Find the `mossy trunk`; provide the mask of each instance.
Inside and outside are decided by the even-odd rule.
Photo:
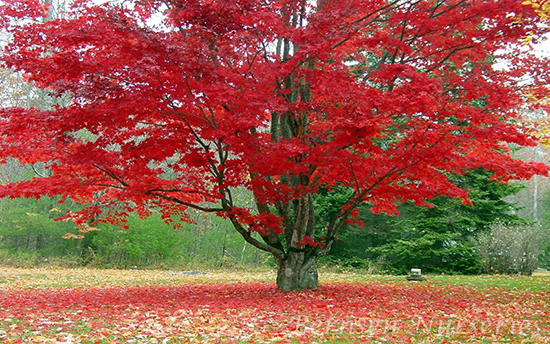
[[[291,291],[309,289],[316,289],[318,286],[318,275],[315,257],[303,251],[289,251],[285,260],[280,261],[278,268],[277,281],[277,288],[284,291]]]

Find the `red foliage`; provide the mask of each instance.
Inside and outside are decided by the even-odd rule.
[[[73,336],[85,340],[100,339],[113,341],[174,339],[186,342],[264,342],[268,340],[276,342],[349,340],[353,342],[370,342],[377,340],[396,342],[416,342],[429,339],[454,342],[485,338],[489,341],[530,339],[534,342],[541,342],[550,335],[550,310],[547,301],[550,296],[547,292],[506,291],[493,288],[482,292],[470,288],[419,284],[385,283],[325,285],[317,290],[290,294],[277,291],[269,283],[239,283],[175,286],[150,286],[8,291],[0,294],[0,339],[5,328],[9,339],[35,335],[40,338],[56,336],[61,340]]]
[[[363,202],[369,202],[374,212],[396,213],[396,203],[410,201],[420,204],[440,194],[467,200],[467,192],[452,184],[446,176],[479,168],[494,171],[494,178],[504,181],[548,173],[545,165],[514,160],[508,154],[507,144],[530,145],[535,143],[517,124],[517,113],[528,107],[526,94],[542,97],[548,96],[548,63],[528,53],[529,47],[521,44],[528,35],[535,42],[549,30],[533,7],[516,0],[419,1],[349,0],[318,1],[258,0],[171,1],[143,0],[97,4],[93,1],[77,1],[65,19],[43,20],[44,8],[37,0],[12,0],[0,4],[0,27],[14,36],[0,56],[5,65],[24,72],[26,79],[58,96],[68,94],[73,101],[66,106],[42,110],[16,108],[0,109],[0,158],[14,157],[23,163],[47,162],[52,176],[0,186],[0,196],[64,195],[79,202],[101,207],[103,220],[115,222],[133,209],[145,214],[153,208],[160,208],[167,218],[190,207],[228,216],[248,241],[284,259],[283,247],[294,248],[308,236],[318,238],[318,234],[295,225],[309,223],[311,196],[321,187],[343,186],[355,191],[346,208],[337,211],[325,235],[327,251],[350,212]],[[237,187],[251,189],[257,202],[257,212],[240,207],[232,194]],[[95,210],[73,215],[76,221],[99,217]],[[268,237],[263,245],[247,233],[253,231]],[[530,75],[529,84],[518,87],[518,77]],[[292,241],[283,244],[276,234],[284,231]],[[494,68],[494,61],[508,61],[508,68]],[[289,211],[290,202],[298,204],[297,209]]]
[[[322,241],[316,241],[311,237],[307,235],[305,235],[302,240],[298,243],[297,247],[299,248],[310,247],[322,247],[324,246],[324,242]],[[320,239],[323,240],[323,238]]]

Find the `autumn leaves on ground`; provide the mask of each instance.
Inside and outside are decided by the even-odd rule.
[[[160,343],[298,343],[323,342],[327,343],[388,342],[440,343],[469,342],[546,343],[550,338],[550,292],[547,287],[550,276],[519,277],[479,276],[474,277],[434,276],[426,282],[408,282],[397,276],[366,276],[359,274],[321,274],[322,284],[318,290],[288,293],[276,290],[271,273],[211,272],[204,274],[161,271],[82,270],[29,270],[0,268],[0,342],[113,343],[119,342]]]

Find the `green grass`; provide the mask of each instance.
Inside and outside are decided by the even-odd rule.
[[[428,276],[429,279],[435,283],[443,285],[459,285],[468,287],[483,288],[496,288],[535,291],[550,291],[550,276],[515,276],[493,275],[465,276]]]
[[[190,283],[223,283],[246,282],[273,282],[275,278],[275,270],[248,271],[242,270],[202,270],[203,274],[188,275],[181,271],[155,270],[88,269],[34,269],[4,268],[0,267],[0,286],[5,287],[36,288],[62,288],[115,285],[174,285]],[[507,290],[550,291],[550,273],[540,273],[533,276],[477,275],[426,275],[427,282],[412,282],[406,281],[405,276],[385,275],[374,275],[365,273],[360,270],[341,272],[321,268],[319,272],[319,280],[320,284],[344,282],[405,284],[416,283],[483,288],[499,288]]]

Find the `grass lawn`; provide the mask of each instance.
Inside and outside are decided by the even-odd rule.
[[[481,276],[428,276],[428,282],[409,282],[399,276],[377,276],[354,273],[320,273],[321,286],[318,290],[289,293],[277,291],[273,282],[275,277],[271,272],[250,273],[231,271],[216,271],[198,275],[175,271],[23,269],[0,268],[0,342],[65,343],[277,343],[404,343],[550,343],[550,275],[527,277]]]

